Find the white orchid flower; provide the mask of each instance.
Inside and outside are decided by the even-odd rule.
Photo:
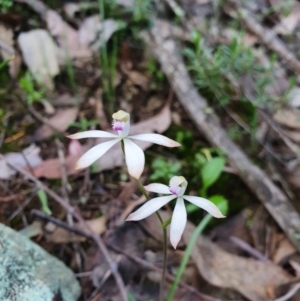
[[[171,222],[170,231],[170,239],[172,246],[176,249],[177,246],[180,240],[186,224],[187,220],[187,214],[186,209],[184,203],[184,199],[195,205],[203,209],[213,216],[217,218],[221,218],[225,217],[220,211],[217,206],[210,201],[204,198],[193,196],[183,195],[187,187],[187,182],[185,178],[181,176],[175,176],[171,178],[169,188],[167,185],[156,183],[154,183],[144,187],[147,191],[152,192],[164,194],[170,194],[170,195],[158,197],[152,199],[147,202],[141,207],[139,209],[128,216],[127,221],[135,221],[143,219],[149,216],[158,210],[172,200],[177,198],[176,204],[174,210]]]
[[[100,144],[93,147],[82,156],[77,162],[76,169],[80,169],[88,167],[102,156],[114,145],[119,142],[123,141],[124,145],[125,158],[129,173],[133,178],[139,179],[143,171],[145,162],[145,158],[143,150],[133,142],[131,139],[141,140],[169,147],[177,147],[181,145],[177,142],[159,134],[141,134],[128,137],[130,129],[130,116],[131,115],[122,110],[120,110],[112,115],[113,120],[112,129],[118,132],[117,135],[105,131],[95,130],[86,131],[68,136],[71,139],[94,138],[112,138],[114,139]]]

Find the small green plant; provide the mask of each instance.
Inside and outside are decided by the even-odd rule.
[[[133,16],[133,20],[136,22],[140,22],[146,20],[148,20],[151,13],[151,0],[135,0],[135,6],[134,4],[132,8]]]
[[[118,44],[117,40],[118,42],[117,36],[113,36],[113,43],[111,53],[112,54],[108,55],[106,45],[101,48],[100,52],[103,72],[102,81],[103,86],[104,90],[104,94],[106,98],[106,102],[108,105],[110,113],[114,112],[115,92],[115,80],[117,65]],[[102,43],[106,44],[105,42]]]
[[[216,157],[211,159],[203,166],[203,167],[200,173],[201,174],[202,182],[202,187],[200,191],[201,196],[206,196],[207,192],[207,189],[210,187],[217,181],[221,174],[225,165],[225,159],[221,157]]]
[[[270,55],[270,63],[268,67],[256,63],[257,55],[252,48],[245,46],[243,42],[243,33],[233,39],[229,45],[221,45],[214,48],[209,48],[199,32],[196,31],[192,34],[193,46],[184,49],[184,54],[187,59],[189,69],[193,73],[195,84],[205,93],[209,95],[213,95],[219,102],[223,106],[229,103],[235,98],[232,83],[239,82],[242,77],[246,75],[251,78],[254,85],[253,89],[256,93],[254,97],[255,101],[254,105],[261,108],[272,109],[274,105],[278,103],[278,97],[270,95],[267,90],[271,87],[275,85],[276,79],[274,76],[274,64],[276,61],[276,55]],[[239,100],[246,101],[245,97],[239,96]],[[280,101],[285,101],[281,96]]]
[[[94,125],[98,125],[99,123],[99,121],[97,120],[88,120],[84,117],[82,118],[81,118],[79,122],[73,122],[68,126],[76,127],[82,131],[86,131],[87,130],[92,126]]]
[[[109,57],[108,52],[109,54],[107,43],[103,34],[100,35],[101,41],[101,45],[99,53],[100,55],[102,71],[103,71],[102,78],[102,83],[104,91],[104,94],[106,98],[106,102],[108,105],[110,115],[114,110],[114,100],[115,96],[114,83],[116,71],[117,63],[118,45],[117,41],[118,41],[116,36],[113,37],[113,44],[111,54]],[[106,15],[105,10],[105,0],[98,0],[98,4],[100,16],[101,16],[101,20],[105,20]],[[113,3],[114,6],[114,2]]]
[[[146,65],[147,73],[153,77],[150,88],[152,89],[156,89],[158,85],[160,85],[163,81],[165,77],[164,74],[159,67],[155,59],[151,58],[150,58],[146,61]]]
[[[43,212],[49,215],[53,214],[52,213],[49,207],[48,203],[48,199],[46,194],[44,190],[40,189],[37,192],[38,197],[41,203],[42,209]]]
[[[26,95],[26,98],[28,105],[32,105],[33,103],[41,100],[44,96],[45,91],[41,88],[37,89],[33,78],[29,72],[26,72],[24,76],[19,80],[19,82],[22,88]]]
[[[11,0],[0,0],[0,11],[3,13],[7,12],[10,7],[12,7],[13,3],[13,1]]]
[[[153,170],[153,172],[150,177],[150,180],[156,181],[159,180],[163,182],[168,182],[170,178],[180,173],[181,165],[182,164],[178,161],[170,160],[165,160],[163,157],[159,156],[153,160],[153,162],[151,166]]]

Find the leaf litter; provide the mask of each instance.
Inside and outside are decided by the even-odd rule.
[[[225,235],[211,235],[212,241],[218,237],[223,242],[213,242],[200,236],[190,261],[184,279],[196,286],[192,280],[198,279],[198,273],[210,284],[220,288],[230,289],[238,292],[249,300],[262,301],[277,298],[277,288],[299,280],[299,264],[294,257],[297,252],[284,235],[268,223],[268,217],[259,214],[256,208],[249,211],[256,211],[249,230],[248,222],[247,207],[243,214],[233,221],[230,227],[223,224],[219,227],[224,230]],[[36,29],[20,33],[18,40],[24,62],[37,81],[51,87],[54,78],[65,68],[68,59],[76,67],[76,61],[92,62],[103,42],[107,42],[116,31],[122,28],[123,23],[112,19],[101,21],[99,15],[93,14],[81,20],[75,14],[81,10],[81,4],[69,3],[64,6],[67,16],[78,25],[78,29],[68,24],[55,10],[47,10],[45,17],[49,32],[43,29]],[[125,251],[132,251],[135,256],[143,258],[159,266],[161,262],[161,252],[155,252],[160,249],[162,238],[160,228],[154,215],[141,223],[145,233],[124,223],[125,215],[119,212],[120,202],[112,203],[117,205],[112,214],[102,202],[106,198],[116,201],[97,185],[93,175],[89,175],[80,189],[85,190],[94,185],[98,188],[87,193],[93,200],[93,193],[101,191],[96,203],[79,204],[88,222],[97,234],[104,234],[108,242],[117,245]],[[9,153],[4,155],[6,160],[30,171],[38,178],[58,179],[78,173],[74,169],[77,159],[91,146],[74,140],[69,143],[64,162],[64,171],[61,160],[57,158],[56,149],[51,159],[42,160],[39,154],[41,149],[33,144],[18,153]],[[80,104],[69,100],[69,94],[65,103],[58,94],[56,105],[76,106],[52,111],[53,115],[31,136],[32,141],[46,143],[57,133],[65,134],[71,123],[81,115],[85,116],[87,104],[82,100]],[[274,120],[282,126],[286,135],[297,142],[299,125],[298,106],[298,88],[294,88],[288,98],[290,107],[282,108],[275,113]],[[172,122],[169,103],[157,115],[153,114],[163,101],[159,98],[158,104],[152,112],[151,118],[132,124],[132,134],[146,133],[161,133],[167,130]],[[145,72],[121,64],[121,70],[136,90],[120,103],[131,109],[134,96],[149,92],[151,80]],[[87,241],[84,237],[80,237],[58,227],[46,230],[39,225],[32,230],[36,235],[43,235],[49,243],[62,244]],[[147,272],[137,264],[132,271],[132,263],[127,257],[110,251],[120,264],[123,278],[127,281],[144,272],[151,281],[158,281],[159,274]],[[96,162],[93,172],[97,173],[124,165],[124,158],[120,147],[116,147]],[[88,256],[85,272],[93,271],[92,279],[94,286],[99,287],[108,267],[101,256],[93,254]],[[284,35],[294,32],[299,23],[297,8],[287,16],[280,15],[280,23],[273,28],[278,33]],[[268,261],[264,262],[249,257],[249,254],[227,239],[230,235],[237,237],[263,254],[268,254]],[[144,202],[145,198],[137,198],[133,192],[120,203],[129,212],[137,205]],[[4,40],[10,47],[14,48],[13,31],[0,25],[0,39]],[[13,179],[16,174],[4,161],[0,160],[0,179]],[[175,253],[170,252],[169,266],[176,269],[182,256],[182,251]],[[249,47],[259,43],[257,36],[246,33],[240,37]],[[184,238],[179,247],[184,249],[194,226],[189,222]],[[238,32],[227,28],[224,34],[228,40],[234,39]],[[117,4],[132,8],[133,1],[118,0]],[[283,264],[291,264],[296,276],[289,275]],[[92,205],[104,214],[100,217],[93,216],[94,209],[87,209]],[[114,283],[108,281],[105,285],[104,291],[113,291]],[[137,143],[144,149],[150,148],[151,143]],[[196,2],[199,4],[211,6],[210,0]],[[12,77],[16,77],[18,70],[17,66],[14,71],[10,71]],[[161,214],[167,219],[171,208]],[[1,47],[1,54],[5,60],[8,56]],[[273,94],[277,96],[282,92],[275,89]],[[123,85],[122,77],[115,86]],[[140,242],[149,241],[152,236],[152,241],[149,245]],[[46,50],[39,48],[41,41]],[[120,219],[115,222],[116,211]],[[108,298],[119,300],[116,295]],[[101,143],[102,139],[97,139],[94,143]],[[182,294],[177,300],[185,300]],[[136,294],[138,289],[130,286]],[[75,198],[70,191],[73,203]],[[141,101],[137,106],[143,106]],[[285,87],[287,82],[283,79]]]
[[[54,89],[53,88],[52,78],[59,73],[59,69],[57,57],[57,48],[47,30],[37,29],[25,33],[21,33],[18,38],[18,43],[21,49],[24,61],[29,69],[34,78],[40,83],[44,85],[50,89]]]

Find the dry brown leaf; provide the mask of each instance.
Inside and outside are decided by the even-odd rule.
[[[88,47],[95,41],[97,37],[97,33],[99,32],[101,26],[100,23],[100,17],[99,15],[95,15],[89,17],[84,20],[80,27],[78,31],[78,37],[80,44],[84,45]]]
[[[31,168],[33,168],[38,165],[42,162],[42,160],[39,155],[40,151],[40,148],[33,144],[32,144],[21,152],[17,153],[16,152],[3,155],[3,160],[1,157],[0,162],[0,179],[9,179],[9,178],[17,173],[16,171],[8,166],[7,162],[17,167],[23,168],[28,167],[29,164]]]
[[[128,70],[125,68],[123,68],[123,70],[134,85],[140,86],[144,91],[146,91],[148,90],[149,82],[149,78],[144,75],[141,73],[137,71],[132,70]]]
[[[65,22],[59,14],[52,10],[47,10],[46,20],[49,31],[56,40],[58,44],[59,63],[63,65],[66,64],[68,58],[77,58],[82,59],[86,58],[89,59],[92,55],[91,50],[80,44],[78,35],[77,31]]]
[[[33,141],[40,141],[45,139],[49,137],[55,133],[55,131],[60,132],[64,132],[69,126],[77,117],[78,111],[78,107],[74,107],[72,108],[56,110],[58,111],[52,117],[48,119],[48,125],[47,124],[43,124],[34,134],[32,138]],[[49,125],[53,127],[52,129]]]
[[[287,16],[285,16],[281,13],[280,12],[280,17],[281,21],[275,26],[274,31],[279,34],[286,35],[292,34],[300,22],[300,4],[297,2],[295,2],[290,12]]]
[[[275,113],[274,118],[274,120],[282,125],[290,127],[296,129],[300,129],[300,110],[299,112],[295,110],[287,109],[282,109]]]
[[[270,224],[270,216],[268,212],[264,207],[265,206],[260,205],[257,209],[252,217],[252,220],[251,224],[249,228],[253,242],[253,245],[256,250],[263,254],[268,254],[267,250],[269,246],[267,244],[268,240],[267,238],[268,228]]]
[[[83,60],[90,60],[93,54],[93,52],[99,49],[103,41],[107,41],[119,27],[118,23],[112,19],[108,19],[103,22],[100,22],[100,16],[96,15],[86,18],[80,27],[78,31],[65,22],[59,14],[52,10],[47,10],[46,21],[50,32],[55,38],[58,44],[58,49],[59,63],[63,65],[66,64],[68,58]],[[77,9],[74,5],[73,10]],[[103,36],[100,35],[103,31]]]
[[[55,227],[54,231],[51,233],[46,234],[46,236],[47,240],[52,242],[55,243],[62,243],[77,242],[81,242],[86,240],[86,237],[81,236],[71,233],[68,231],[64,229],[59,227]],[[94,232],[98,234],[102,234],[105,232],[106,228],[106,219],[105,215],[100,217],[92,220],[87,220],[86,222]],[[74,227],[76,229],[80,229],[78,224],[75,224]]]
[[[245,242],[251,245],[252,240],[247,222],[254,208],[247,207],[241,211],[237,214],[231,217],[226,219],[221,225],[217,226],[210,232],[209,237],[214,241],[215,241],[218,246],[227,251],[231,253],[239,255],[244,253],[244,251],[236,245],[231,242],[228,238],[233,236],[239,238]]]
[[[261,262],[253,259],[245,258],[231,254],[223,250],[206,238],[200,236],[192,252],[192,257],[199,271],[205,280],[211,284],[219,287],[232,289],[237,291],[250,300],[255,301],[268,301],[269,297],[266,292],[278,286],[289,283],[295,279],[286,273],[283,269],[271,262]],[[187,244],[195,228],[191,223],[188,223],[183,234],[183,239]]]
[[[62,177],[62,170],[61,161],[58,157],[54,159],[49,159],[44,161],[33,169],[34,175],[38,178],[42,177],[50,179],[56,179]],[[72,140],[69,145],[68,154],[65,159],[65,166],[67,175],[75,174],[76,172],[75,167],[78,160],[83,154],[87,149],[81,146],[81,144],[76,140]]]
[[[36,29],[25,33],[21,33],[18,38],[18,42],[22,52],[24,60],[31,73],[36,80],[41,83],[45,85],[49,88],[53,88],[52,78],[59,73],[59,69],[57,55],[57,49],[55,44],[48,32],[44,30],[40,29]]]
[[[282,132],[292,140],[296,142],[300,143],[300,133],[297,131],[282,130],[284,131]]]
[[[96,51],[100,48],[103,43],[108,41],[111,37],[115,31],[119,30],[119,25],[115,20],[111,19],[107,19],[102,22],[100,20],[100,15],[95,15],[85,19],[78,31],[78,35],[79,43],[87,48],[91,47],[92,50]]]
[[[295,247],[292,244],[286,237],[285,235],[281,234],[277,234],[277,246],[275,252],[276,253],[272,256],[273,261],[278,264],[283,260],[293,254],[297,253],[297,251]]]
[[[2,43],[3,41],[3,46],[1,43],[0,52],[0,53],[3,59],[8,59],[15,54],[15,51],[13,47],[14,42],[13,41],[13,33],[12,29],[5,26],[4,24],[0,23],[0,38]]]
[[[63,9],[68,18],[70,19],[74,18],[75,13],[79,12],[81,9],[80,4],[76,3],[69,2],[64,4]]]
[[[294,176],[289,176],[288,179],[289,183],[290,183],[295,186],[295,187],[300,188],[300,175],[296,175]]]
[[[65,93],[57,96],[55,96],[48,100],[52,103],[50,104],[54,105],[56,107],[73,106],[77,106],[83,103],[84,99],[82,95],[78,94],[75,96],[73,96],[68,93]]]
[[[291,89],[287,96],[287,100],[290,105],[295,108],[296,108],[300,107],[300,86],[299,88],[298,86]]]

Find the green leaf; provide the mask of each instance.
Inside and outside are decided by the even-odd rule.
[[[37,194],[40,200],[42,207],[42,211],[47,214],[49,215],[53,214],[52,213],[48,205],[48,201],[47,196],[44,190],[40,189],[37,192]]]
[[[127,294],[128,298],[129,301],[136,301],[136,300],[132,294],[128,292]]]
[[[228,201],[224,196],[220,195],[214,195],[210,197],[209,196],[209,200],[215,204],[220,210],[222,213],[222,214],[226,216],[228,212]]]
[[[215,157],[217,158],[212,158],[210,161],[205,164],[201,171],[201,175],[203,183],[203,188],[201,189],[205,190],[215,183],[220,176],[222,172],[223,168],[225,164],[225,159],[221,157]]]

